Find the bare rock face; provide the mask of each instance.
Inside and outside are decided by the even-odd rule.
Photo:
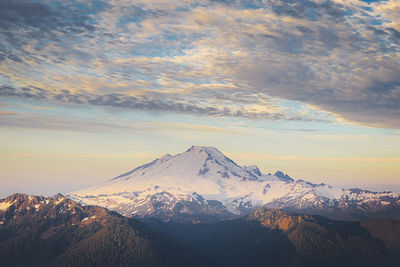
[[[324,262],[328,265],[334,263],[338,266],[351,266],[352,264],[366,266],[372,266],[383,265],[394,266],[396,261],[400,261],[400,258],[394,259],[390,254],[396,255],[400,249],[399,242],[399,237],[400,226],[399,221],[385,219],[369,220],[360,222],[332,221],[326,218],[319,216],[297,214],[280,210],[271,210],[263,208],[247,216],[247,220],[252,224],[256,224],[271,230],[281,231],[294,246],[301,257],[305,259],[310,259],[310,263]],[[393,234],[396,238],[388,239],[382,232],[382,225],[391,224],[384,232]],[[387,247],[382,247],[382,241],[387,242]]]

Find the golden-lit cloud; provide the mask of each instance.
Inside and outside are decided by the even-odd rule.
[[[363,158],[341,157],[316,157],[282,156],[273,155],[261,153],[228,153],[234,158],[249,160],[262,160],[267,161],[271,160],[288,161],[299,161],[318,162],[322,161],[331,162],[366,162],[364,163],[373,162],[389,162],[393,163],[400,162],[400,158]]]
[[[102,99],[108,94],[146,98],[146,104],[124,105],[129,109],[160,110],[162,102],[167,102],[162,110],[166,112],[181,112],[191,114],[239,117],[268,120],[310,120],[309,114],[318,109],[333,121],[340,117],[348,121],[376,127],[399,128],[399,106],[399,42],[400,38],[397,1],[378,1],[370,4],[360,1],[334,1],[326,2],[305,0],[290,4],[284,1],[263,1],[226,3],[215,1],[119,1],[105,2],[95,0],[85,3],[92,8],[90,14],[59,13],[52,3],[16,3],[4,5],[3,9],[17,16],[23,10],[30,6],[33,23],[29,26],[22,20],[7,21],[8,25],[0,62],[0,73],[3,85],[14,89],[36,87],[45,90],[48,95],[59,95],[64,89],[75,96],[61,97],[55,101],[75,101],[85,105],[90,103],[80,98]],[[273,99],[280,99],[312,105],[314,110],[294,115],[296,108],[278,107]],[[245,103],[240,95],[260,95],[260,101],[252,97],[252,104]],[[74,10],[74,2],[65,1],[58,3],[68,10]],[[39,99],[40,95],[14,94],[14,97]],[[53,22],[34,16],[35,12],[46,13]],[[13,97],[12,93],[1,90],[2,97]],[[110,106],[102,101],[93,101],[99,105]],[[261,100],[269,97],[271,101],[267,102]],[[200,103],[198,108],[192,103]]]
[[[34,109],[41,110],[53,110],[56,108],[52,107],[40,106],[35,106]]]

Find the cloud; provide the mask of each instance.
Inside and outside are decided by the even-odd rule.
[[[400,162],[400,158],[355,158],[343,157],[339,158],[333,157],[309,157],[287,156],[279,156],[262,153],[228,153],[233,158],[243,160],[260,160],[269,161],[273,160],[286,161],[302,161],[319,162],[323,161],[332,162],[365,162],[369,163],[380,162]]]
[[[158,95],[155,99],[147,96],[136,97],[118,93],[112,94],[72,93],[67,90],[62,90],[58,92],[54,91],[47,91],[41,88],[35,87],[14,88],[9,86],[0,86],[0,96],[7,97],[15,97],[42,101],[59,102],[71,104],[100,106],[120,109],[137,110],[164,112],[172,112],[205,116],[228,117],[238,117],[252,119],[287,120],[292,120],[327,121],[327,118],[320,118],[315,114],[292,114],[283,110],[257,110],[256,106],[252,109],[245,109],[238,107],[234,107],[230,108],[226,107],[221,108],[214,106],[210,106],[187,103],[171,100]]]
[[[37,106],[33,107],[33,109],[42,110],[52,110],[56,109],[52,107],[40,106]]]
[[[119,120],[107,118],[103,116],[100,117],[96,116],[68,116],[54,112],[47,113],[39,112],[30,112],[30,113],[0,110],[0,127],[27,129],[44,130],[69,131],[76,132],[101,133],[115,133],[116,130],[121,133],[134,133],[151,132],[186,131],[188,132],[220,134],[243,134],[245,131],[223,127],[191,123],[153,121],[137,120]]]
[[[2,96],[117,108],[198,115],[266,120],[333,121],[337,118],[378,127],[400,128],[400,79],[400,22],[398,16],[399,6],[395,0],[366,3],[362,1],[314,1],[310,0],[292,1],[269,0],[259,1],[136,1],[94,1],[80,2],[70,1],[34,2],[6,1],[0,2],[0,30],[6,38],[0,42],[0,76]],[[298,103],[316,108],[298,110]]]
[[[0,52],[0,61],[6,60],[21,63],[28,59],[43,60],[62,61],[62,56],[57,54],[49,55],[44,55],[40,53],[51,43],[59,43],[67,45],[77,41],[81,38],[89,37],[96,29],[96,25],[91,24],[89,16],[84,8],[80,10],[77,6],[70,6],[62,2],[54,2],[52,7],[44,2],[22,1],[15,0],[5,1],[0,1],[0,31],[3,37]],[[96,6],[104,6],[100,1],[96,1]]]

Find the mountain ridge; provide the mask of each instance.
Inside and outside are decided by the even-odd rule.
[[[142,218],[155,217],[166,220],[174,219],[183,220],[192,218],[194,222],[220,220],[224,218],[229,219],[247,214],[262,206],[297,211],[304,211],[311,214],[320,214],[328,217],[352,220],[366,218],[371,214],[378,212],[389,214],[391,209],[397,209],[400,205],[400,194],[391,192],[375,192],[359,189],[345,189],[324,184],[315,184],[302,180],[296,180],[281,171],[277,171],[274,175],[261,173],[257,166],[253,165],[241,167],[214,147],[193,146],[182,153],[173,156],[168,154],[116,177],[101,185],[69,193],[68,196],[83,204],[94,204],[106,207],[127,216]],[[392,212],[394,214],[400,218],[400,213]]]
[[[193,266],[199,266],[202,261],[188,248],[166,235],[153,230],[138,220],[124,217],[117,213],[98,206],[82,206],[72,200],[60,195],[50,197],[36,196],[17,193],[0,200],[0,261],[2,266]]]
[[[82,206],[60,194],[50,197],[36,196],[16,193],[0,200],[0,262],[5,266],[208,266],[292,266],[301,267],[308,266],[398,266],[400,262],[400,220],[382,219],[372,219],[359,222],[333,221],[321,216],[300,214],[276,209],[261,208],[244,217],[222,222],[207,224],[178,223],[173,221],[163,222],[152,219],[140,221],[122,216],[115,212],[96,206]]]
[[[168,234],[208,255],[208,257],[221,266],[350,266],[398,266],[400,262],[400,221],[388,219],[371,219],[359,222],[340,221],[332,220],[316,215],[308,215],[273,209],[261,208],[246,216],[237,219],[210,224],[193,224],[173,222],[161,222],[154,219],[143,221],[150,227]]]

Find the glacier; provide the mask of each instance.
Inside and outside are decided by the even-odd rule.
[[[376,212],[389,207],[400,207],[400,194],[395,192],[375,192],[358,189],[345,189],[340,187],[323,184],[315,184],[301,180],[296,180],[278,170],[274,175],[261,173],[257,166],[240,166],[220,152],[217,148],[202,146],[193,146],[184,152],[173,156],[168,154],[151,162],[109,180],[104,183],[66,194],[70,198],[86,205],[98,205],[118,212],[125,216],[144,218],[156,218],[164,220],[188,220],[194,222],[199,222],[228,219],[247,214],[260,207],[268,207],[319,214],[334,218],[338,217],[351,220],[365,217],[367,213]]]

